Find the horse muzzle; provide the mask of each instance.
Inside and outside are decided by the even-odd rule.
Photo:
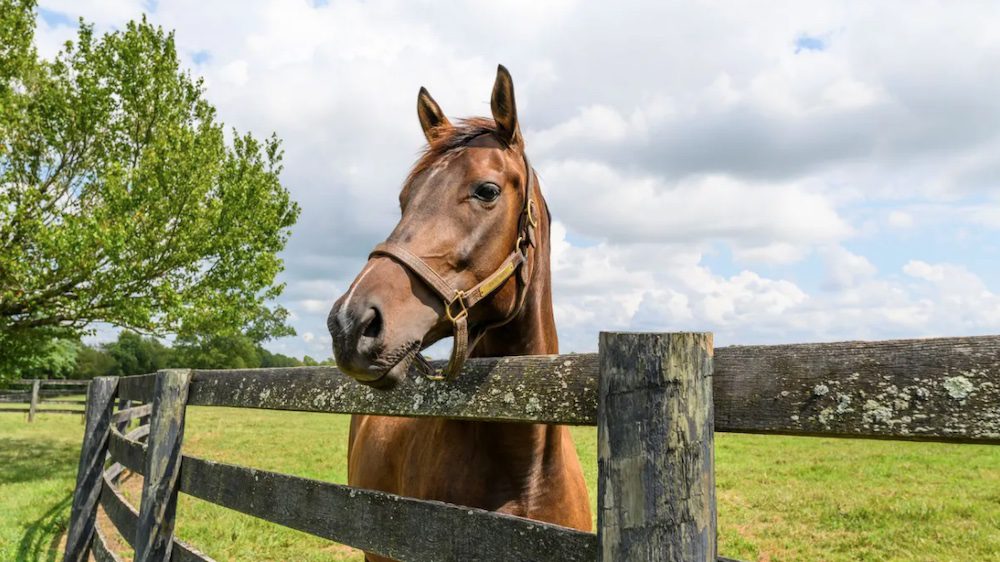
[[[406,337],[401,341],[390,341],[397,338],[390,337],[383,308],[377,299],[356,296],[348,301],[346,294],[334,304],[326,321],[332,338],[335,360],[340,371],[361,383],[378,388],[391,388],[405,378],[407,372],[420,348],[421,337]]]

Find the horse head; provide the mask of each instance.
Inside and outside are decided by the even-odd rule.
[[[468,355],[487,331],[511,321],[522,311],[530,283],[537,253],[535,230],[545,206],[525,150],[518,123],[512,80],[506,68],[499,66],[491,100],[492,118],[471,118],[452,123],[423,87],[418,94],[417,112],[428,146],[404,182],[399,198],[401,218],[384,243],[377,245],[346,293],[335,302],[327,319],[339,370],[361,382],[380,388],[391,387],[403,379],[413,362],[428,368],[419,351],[450,335],[454,337],[452,356],[443,376],[455,376]]]

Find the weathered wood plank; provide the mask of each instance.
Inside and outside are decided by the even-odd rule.
[[[596,535],[529,520],[481,510],[409,498],[259,470],[185,457],[180,489],[190,495],[273,522],[318,536],[400,560],[440,561],[451,560],[521,560],[548,561],[595,560]]]
[[[115,425],[126,424],[130,420],[148,416],[152,413],[153,405],[151,404],[145,404],[125,409],[121,409],[114,414],[112,420]]]
[[[85,410],[81,409],[53,409],[39,408],[35,410],[35,414],[68,414],[85,415]],[[8,412],[23,413],[29,413],[29,408],[0,408],[0,413]]]
[[[75,391],[61,390],[43,390],[38,391],[38,396],[44,399],[48,397],[58,398],[65,397],[78,397],[82,398],[82,403],[86,396]],[[0,395],[0,402],[18,402],[29,403],[32,395],[32,390],[21,392]]]
[[[35,414],[68,414],[85,415],[85,409],[63,409],[41,408],[35,408]],[[0,408],[0,412],[7,412],[11,411],[15,412],[30,413],[30,408]]]
[[[454,381],[430,381],[413,369],[405,381],[392,390],[381,391],[359,384],[331,367],[316,367],[227,371],[194,371],[189,404],[195,405],[215,405],[351,413],[361,413],[374,410],[384,415],[438,416],[505,421],[517,420],[548,423],[581,424],[592,423],[596,412],[596,357],[592,355],[562,355],[556,356],[512,357],[497,359],[469,359],[460,377]]]
[[[119,398],[115,415],[121,414],[121,412],[131,409],[132,407],[132,401],[121,398]],[[129,420],[121,420],[114,424],[119,432],[124,432],[127,428],[129,424]]]
[[[122,562],[122,559],[110,549],[102,530],[98,527],[96,530],[96,534],[92,549],[93,557],[97,562]]]
[[[40,382],[37,380],[33,382],[32,388],[30,404],[28,416],[28,423],[33,422],[38,406],[39,400]]]
[[[105,474],[106,480],[111,480],[113,483],[117,477],[125,470],[124,466],[118,463],[114,463],[105,470]]]
[[[181,458],[181,444],[183,437],[185,411],[191,374],[190,370],[165,370],[157,373],[152,406],[152,416],[148,450],[145,461],[143,487],[135,539],[135,562],[162,562],[169,560],[173,544],[173,536]]]
[[[651,560],[670,562],[715,562],[717,554],[712,401],[712,334],[692,333],[650,334],[638,333],[600,333],[601,378],[598,435],[598,534],[602,561]]]
[[[119,397],[128,400],[145,403],[151,403],[153,398],[153,394],[156,378],[156,374],[150,374],[146,375],[138,375],[122,377],[119,386]]]
[[[89,387],[85,429],[78,470],[64,557],[64,562],[82,562],[86,559],[92,541],[95,525],[97,505],[100,496],[103,470],[108,446],[117,377],[97,377]]]
[[[36,381],[46,386],[62,386],[85,387],[91,382],[87,380],[46,379],[19,379],[6,382],[9,385],[17,385],[28,386],[33,385]]]
[[[142,443],[131,439],[124,436],[114,428],[112,428],[108,449],[112,460],[121,464],[130,470],[137,473],[143,473],[145,469],[145,454],[146,446]]]
[[[715,353],[714,397],[716,431],[958,442],[1000,443],[1000,336],[716,348]],[[195,372],[191,393],[191,404],[351,413],[367,412],[389,415],[433,415],[474,419],[527,420],[586,425],[596,425],[598,363],[597,354],[473,359],[456,382],[434,382],[415,376],[392,391],[375,391],[351,381],[332,367]],[[150,400],[153,378],[146,376],[122,378],[121,391],[136,400]]]
[[[101,498],[101,505],[117,530],[130,546],[134,546],[134,541],[139,515],[135,508],[131,506],[112,483],[116,475],[108,470],[105,475],[104,487]],[[212,558],[207,556],[183,541],[174,538],[174,544],[171,554],[170,562],[214,562]]]
[[[107,472],[104,476],[104,483],[100,499],[101,506],[115,528],[122,537],[130,546],[134,546],[134,540],[138,518],[138,513],[120,493],[113,481],[113,476],[118,476]]]
[[[549,560],[595,560],[597,536],[557,526],[486,511],[415,499],[244,467],[235,466],[184,456],[180,482],[182,492],[250,515],[331,540],[401,560]],[[143,470],[143,446],[113,433],[111,443],[112,458],[131,469]]]
[[[1000,443],[1000,336],[908,340],[734,347],[716,349],[714,384],[717,431],[723,431],[990,443]]]
[[[136,427],[125,434],[126,437],[133,440],[139,440],[149,435],[150,431],[150,425],[147,424]]]

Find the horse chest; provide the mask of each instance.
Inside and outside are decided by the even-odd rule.
[[[349,477],[351,485],[385,491],[402,495],[524,515],[542,489],[544,474],[542,451],[531,450],[536,444],[519,444],[498,439],[494,432],[470,422],[449,422],[441,420],[355,416],[352,425],[353,436],[350,454]]]

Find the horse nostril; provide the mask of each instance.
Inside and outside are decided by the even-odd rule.
[[[381,334],[383,326],[382,316],[377,308],[373,307],[368,309],[365,314],[362,321],[363,323],[362,336],[371,339],[377,339]]]
[[[337,337],[342,332],[343,328],[340,321],[339,314],[339,307],[335,305],[331,310],[327,318],[327,324],[328,330],[332,337]]]

